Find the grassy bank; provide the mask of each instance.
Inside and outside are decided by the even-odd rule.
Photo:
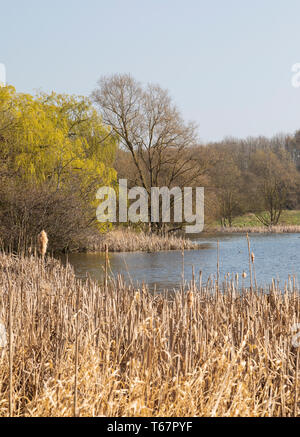
[[[161,236],[154,234],[147,234],[143,232],[135,232],[127,229],[121,230],[116,229],[105,234],[88,238],[86,250],[91,252],[104,251],[107,244],[109,252],[123,252],[142,251],[153,252],[165,250],[183,250],[181,249],[189,250],[196,249],[197,245],[190,240],[182,237],[171,235],[165,236]]]
[[[186,293],[178,291],[171,301],[164,295],[152,295],[146,291],[126,287],[121,278],[105,287],[89,280],[83,283],[76,279],[71,266],[63,267],[57,260],[47,259],[44,264],[33,257],[28,258],[0,255],[0,316],[10,336],[7,346],[0,351],[0,415],[33,416],[166,416],[300,416],[300,410],[296,367],[299,363],[299,349],[292,345],[292,326],[300,320],[300,295],[291,282],[284,290],[278,290],[275,285],[269,290],[243,290],[242,294],[236,294],[237,278],[227,281],[220,293],[215,282],[191,284]]]
[[[285,226],[300,226],[300,210],[284,210],[281,215],[278,225]],[[241,227],[245,226],[252,227],[263,226],[253,213],[249,213],[242,216],[237,217],[233,219],[233,227]]]
[[[278,233],[300,233],[300,211],[296,210],[286,210],[282,212],[278,225],[269,227],[264,226],[257,218],[254,213],[248,213],[241,216],[235,217],[232,221],[232,227],[224,227],[220,226],[217,222],[212,223],[206,227],[205,226],[205,231],[212,232],[222,232],[233,233],[237,232],[260,233],[265,233],[269,232]]]

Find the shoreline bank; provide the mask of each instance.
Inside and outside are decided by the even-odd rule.
[[[300,233],[300,225],[277,225],[268,227],[264,226],[246,226],[242,227],[237,226],[229,227],[217,227],[205,230],[205,232],[210,233],[267,233]]]
[[[189,238],[189,234],[173,235],[162,236],[155,234],[149,234],[125,229],[125,230],[116,229],[103,234],[95,235],[88,238],[84,247],[80,248],[77,252],[94,253],[104,253],[107,245],[109,252],[123,253],[132,252],[156,252],[167,251],[190,250],[200,250],[202,245]],[[218,227],[207,227],[199,236],[223,234],[235,234],[233,233],[248,234],[254,233],[263,234],[300,233],[300,225],[278,225],[269,227],[260,226],[248,227],[250,226],[237,227],[239,226],[225,228],[220,226]]]

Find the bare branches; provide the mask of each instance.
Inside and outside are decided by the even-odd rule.
[[[163,181],[165,185],[170,186],[176,182],[188,172],[192,170],[192,166],[187,164],[191,162],[190,154],[186,152],[197,143],[196,125],[192,124],[186,124],[181,117],[168,92],[158,85],[148,84],[145,88],[128,74],[117,75],[101,78],[98,83],[99,87],[93,92],[93,99],[101,109],[103,120],[106,124],[110,125],[119,137],[123,145],[130,153],[139,177],[139,183],[150,193],[151,187]]]

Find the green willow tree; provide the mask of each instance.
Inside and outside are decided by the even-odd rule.
[[[109,128],[103,124],[100,116],[90,101],[84,97],[59,94],[39,94],[35,96],[17,93],[13,87],[2,87],[0,91],[0,173],[2,186],[14,183],[16,190],[26,186],[36,193],[38,187],[45,191],[45,185],[49,191],[58,198],[72,196],[78,200],[77,215],[83,214],[85,226],[97,225],[100,229],[104,227],[96,223],[95,213],[98,202],[95,196],[97,189],[103,185],[110,186],[115,184],[117,175],[113,165],[118,144],[118,139]],[[31,210],[31,216],[34,217],[35,212]],[[34,201],[29,203],[34,206]],[[74,210],[69,214],[74,215]],[[24,197],[30,194],[24,193]]]

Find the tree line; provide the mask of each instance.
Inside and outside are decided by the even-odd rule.
[[[111,127],[119,137],[121,146],[118,150],[115,165],[118,175],[129,180],[131,184],[143,186],[150,195],[151,186],[183,187],[188,186],[203,186],[205,190],[206,223],[217,219],[222,226],[231,226],[234,217],[247,212],[253,212],[261,223],[266,226],[277,225],[283,210],[299,208],[300,198],[298,194],[300,162],[300,131],[292,135],[277,135],[270,139],[263,137],[243,139],[227,138],[218,143],[200,144],[196,125],[184,121],[168,93],[158,85],[149,84],[144,87],[130,75],[117,75],[102,78],[93,94],[93,99],[99,108],[105,124]],[[161,222],[151,226],[159,230],[165,225]],[[176,229],[182,224],[174,224]]]
[[[101,78],[90,98],[51,93],[39,93],[34,95],[19,93],[11,86],[0,87],[0,237],[3,245],[15,248],[29,243],[42,228],[47,228],[53,250],[67,250],[81,247],[84,241],[91,232],[105,231],[108,227],[97,223],[95,212],[97,207],[96,192],[100,186],[117,186],[118,178],[127,178],[129,186],[142,186],[150,195],[151,187],[192,187],[201,186],[205,188],[205,223],[217,220],[223,226],[231,226],[235,216],[252,211],[265,226],[277,224],[284,209],[299,209],[300,131],[292,135],[278,135],[270,139],[263,137],[242,139],[227,138],[220,142],[204,144],[199,139],[197,125],[185,121],[167,91],[156,84],[143,85],[128,74],[116,74]],[[165,224],[161,221],[150,225],[150,232],[166,231]],[[173,222],[166,230],[178,229],[182,224]]]

